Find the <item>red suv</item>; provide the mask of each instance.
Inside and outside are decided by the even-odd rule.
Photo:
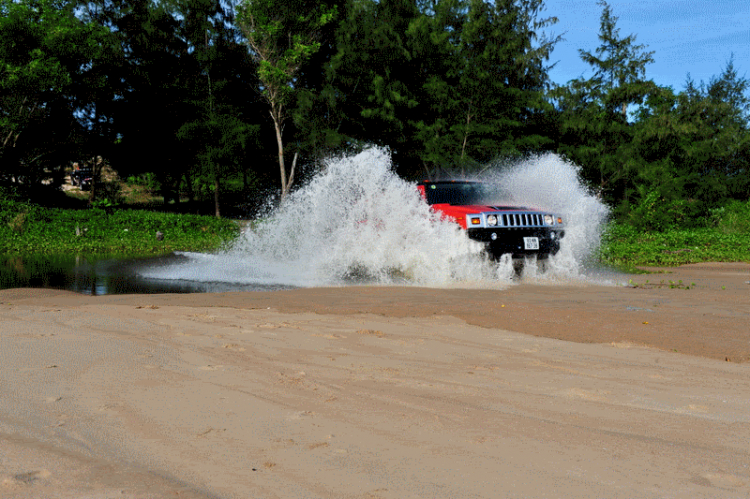
[[[498,188],[492,184],[472,181],[426,181],[418,184],[419,191],[433,210],[456,222],[467,231],[470,238],[485,243],[488,253],[497,260],[504,254],[509,254],[516,260],[526,256],[536,255],[538,259],[544,259],[560,251],[560,241],[565,234],[562,216],[550,212],[519,206],[503,204],[497,204]]]

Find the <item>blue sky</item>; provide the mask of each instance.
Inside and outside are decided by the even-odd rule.
[[[655,62],[647,66],[646,77],[663,86],[671,86],[677,91],[683,91],[687,73],[697,82],[706,81],[722,73],[733,52],[734,65],[740,76],[750,79],[750,0],[608,0],[613,15],[616,16],[621,39],[635,33],[637,44],[647,45],[646,51],[652,51]],[[545,0],[546,9],[542,12],[541,17],[557,17],[560,21],[548,30],[556,35],[563,34],[565,40],[558,43],[550,62],[559,61],[550,74],[553,81],[560,84],[581,76],[589,77],[593,74],[590,67],[580,59],[578,48],[593,52],[599,44],[598,35],[602,10],[595,0]]]

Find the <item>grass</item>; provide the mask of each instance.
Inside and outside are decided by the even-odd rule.
[[[638,266],[675,266],[685,264],[713,261],[720,262],[750,262],[750,231],[728,230],[722,226],[687,229],[673,229],[662,232],[639,232],[630,226],[614,223],[609,226],[602,242],[600,257],[603,263],[620,269],[631,270]]]
[[[690,284],[685,283],[681,280],[676,281],[670,280],[661,280],[657,283],[658,282],[651,282],[648,280],[641,284],[635,283],[632,279],[629,281],[629,285],[634,288],[659,288],[680,289],[684,289],[688,290],[695,287],[695,282],[688,283]]]
[[[630,225],[619,223],[611,223],[605,233],[600,252],[600,258],[603,263],[622,270],[633,271],[638,266],[674,266],[685,264],[713,261],[720,262],[750,262],[750,201],[732,201],[725,206],[711,211],[702,223],[702,227],[686,228],[675,226],[665,231],[640,231]]]
[[[203,251],[215,249],[235,237],[239,231],[238,224],[230,220],[198,215],[169,213],[132,209],[114,209],[109,213],[102,209],[74,209],[48,208],[29,203],[0,199],[0,254],[10,255],[27,254],[96,254],[143,255],[168,253],[172,251]],[[163,240],[157,240],[157,232],[163,233]]]

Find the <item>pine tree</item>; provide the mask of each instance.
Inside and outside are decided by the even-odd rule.
[[[603,0],[598,3],[603,9],[600,19],[599,46],[593,53],[579,49],[580,57],[593,67],[594,73],[590,79],[580,78],[572,81],[565,87],[557,87],[553,93],[560,116],[562,137],[559,151],[581,165],[584,178],[597,187],[601,196],[611,204],[627,203],[634,187],[633,180],[642,166],[642,161],[634,152],[632,144],[634,130],[628,118],[629,107],[641,105],[648,94],[656,89],[653,82],[645,79],[646,66],[653,61],[653,52],[644,52],[645,45],[634,45],[636,37],[632,34],[622,39],[616,26],[617,18],[612,15],[610,6]]]

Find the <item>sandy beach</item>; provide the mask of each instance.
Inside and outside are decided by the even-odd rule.
[[[750,498],[750,264],[691,264],[664,273],[632,276],[632,286],[607,286],[588,283],[515,285],[503,290],[434,289],[410,287],[348,287],[220,294],[84,296],[62,291],[26,289],[0,291],[0,498],[78,499],[245,498]]]

